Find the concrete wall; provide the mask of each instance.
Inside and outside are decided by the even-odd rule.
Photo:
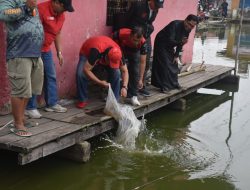
[[[61,68],[55,55],[54,58],[56,64],[57,72],[58,91],[61,98],[68,97],[73,97],[75,94],[75,71],[78,60],[79,50],[82,44],[88,37],[96,35],[109,35],[111,30],[110,28],[105,25],[106,21],[106,14],[107,0],[73,0],[73,4],[76,12],[70,13],[66,13],[66,20],[62,32],[62,36],[63,54],[65,61],[64,65]],[[186,16],[191,13],[196,14],[196,7],[198,0],[166,0],[164,7],[160,12],[155,22],[155,31],[153,35],[153,40],[156,33],[172,20],[177,19],[185,19]],[[0,86],[0,108],[1,106],[1,102],[6,102],[6,98],[3,98],[2,94],[7,95],[7,100],[9,91],[8,92],[6,85],[7,84],[5,64],[5,40],[2,25],[0,25],[0,40],[2,45],[0,47],[0,59],[1,63],[0,77],[3,77]],[[184,57],[185,61],[190,62],[192,57],[193,38],[194,30],[190,36],[189,43],[185,46]],[[45,0],[38,0],[38,2],[42,2]],[[54,46],[53,51],[55,52]]]

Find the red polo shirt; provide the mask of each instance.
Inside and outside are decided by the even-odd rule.
[[[44,29],[44,40],[42,48],[42,52],[46,52],[50,51],[50,46],[53,42],[55,40],[56,36],[60,31],[62,27],[65,20],[65,18],[64,13],[58,15],[54,12],[52,8],[52,4],[51,0],[49,1],[38,4],[38,7],[40,18],[41,21]]]
[[[113,34],[113,38],[120,46],[124,52],[130,51],[131,52],[135,52],[139,50],[140,50],[140,54],[143,55],[147,54],[147,50],[146,41],[144,37],[143,36],[138,44],[134,44],[132,40],[130,38],[131,33],[131,29],[125,28],[123,28],[117,31]]]
[[[96,36],[88,39],[84,42],[80,50],[80,55],[85,55],[83,56],[87,57],[88,61],[91,65],[94,65],[97,60],[100,60],[96,63],[99,64],[106,65],[105,61],[102,59],[104,58],[103,56],[105,52],[106,49],[110,47],[115,47],[119,49],[120,49],[119,45],[114,41],[110,38],[106,36]],[[123,62],[122,63],[123,65]]]

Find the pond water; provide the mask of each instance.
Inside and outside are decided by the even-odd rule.
[[[137,140],[135,150],[123,149],[109,140],[113,133],[92,140],[92,156],[90,161],[84,164],[76,163],[56,157],[50,156],[25,166],[19,166],[15,165],[16,156],[1,150],[0,167],[0,189],[39,190],[50,189],[57,190],[131,190],[135,189],[154,190],[194,190],[207,189],[234,190],[232,189],[246,190],[250,188],[249,172],[250,168],[250,95],[249,75],[250,47],[250,35],[248,26],[244,26],[242,30],[241,43],[239,50],[240,54],[239,66],[237,68],[237,73],[240,77],[240,84],[237,92],[231,92],[224,89],[231,89],[232,85],[228,86],[218,85],[216,90],[201,89],[195,94],[190,95],[187,100],[187,110],[182,112],[164,108],[153,113],[146,115],[147,129],[141,132]],[[236,48],[238,37],[238,25],[214,25],[198,31],[194,43],[194,49],[193,62],[199,62],[203,60],[208,64],[234,66]]]

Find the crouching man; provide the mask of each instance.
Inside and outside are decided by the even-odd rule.
[[[122,60],[122,53],[119,45],[110,38],[106,36],[95,36],[97,37],[92,37],[86,40],[83,44],[80,51],[80,56],[76,74],[77,87],[78,101],[76,107],[80,108],[84,108],[87,104],[88,97],[87,92],[88,78],[104,88],[108,88],[110,83],[112,89],[117,100],[118,100],[120,96],[125,97],[127,96],[128,76],[128,72],[127,67]],[[92,71],[92,69],[97,66],[102,67],[107,71],[108,77],[107,81],[99,79]],[[122,88],[120,82],[121,74],[122,72]]]

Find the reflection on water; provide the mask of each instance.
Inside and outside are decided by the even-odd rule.
[[[243,190],[248,190],[250,186],[249,176],[250,144],[250,100],[249,93],[250,89],[248,73],[250,59],[245,54],[241,54],[237,71],[241,77],[239,91],[232,93],[224,86],[222,93],[203,94],[199,93],[191,95],[187,98],[187,110],[180,112],[164,108],[146,116],[147,122],[147,129],[140,133],[137,139],[135,150],[124,149],[110,140],[115,132],[97,139],[92,139],[93,150],[91,160],[85,164],[74,163],[52,156],[22,167],[13,164],[15,160],[12,154],[0,151],[0,183],[0,189],[38,190],[42,189],[89,190],[128,190],[132,189],[155,190],[178,190],[182,189],[193,190],[209,190],[213,189],[228,190],[238,189]],[[200,62],[203,58],[206,64],[216,64],[230,66],[234,66],[235,48],[238,26],[233,24],[232,26],[210,26],[205,30],[197,32],[194,45],[194,55],[193,62]],[[244,52],[248,51],[248,43],[244,42],[249,38],[244,37],[242,48],[244,45]],[[212,87],[220,91],[221,85]],[[244,36],[248,36],[246,28]]]

